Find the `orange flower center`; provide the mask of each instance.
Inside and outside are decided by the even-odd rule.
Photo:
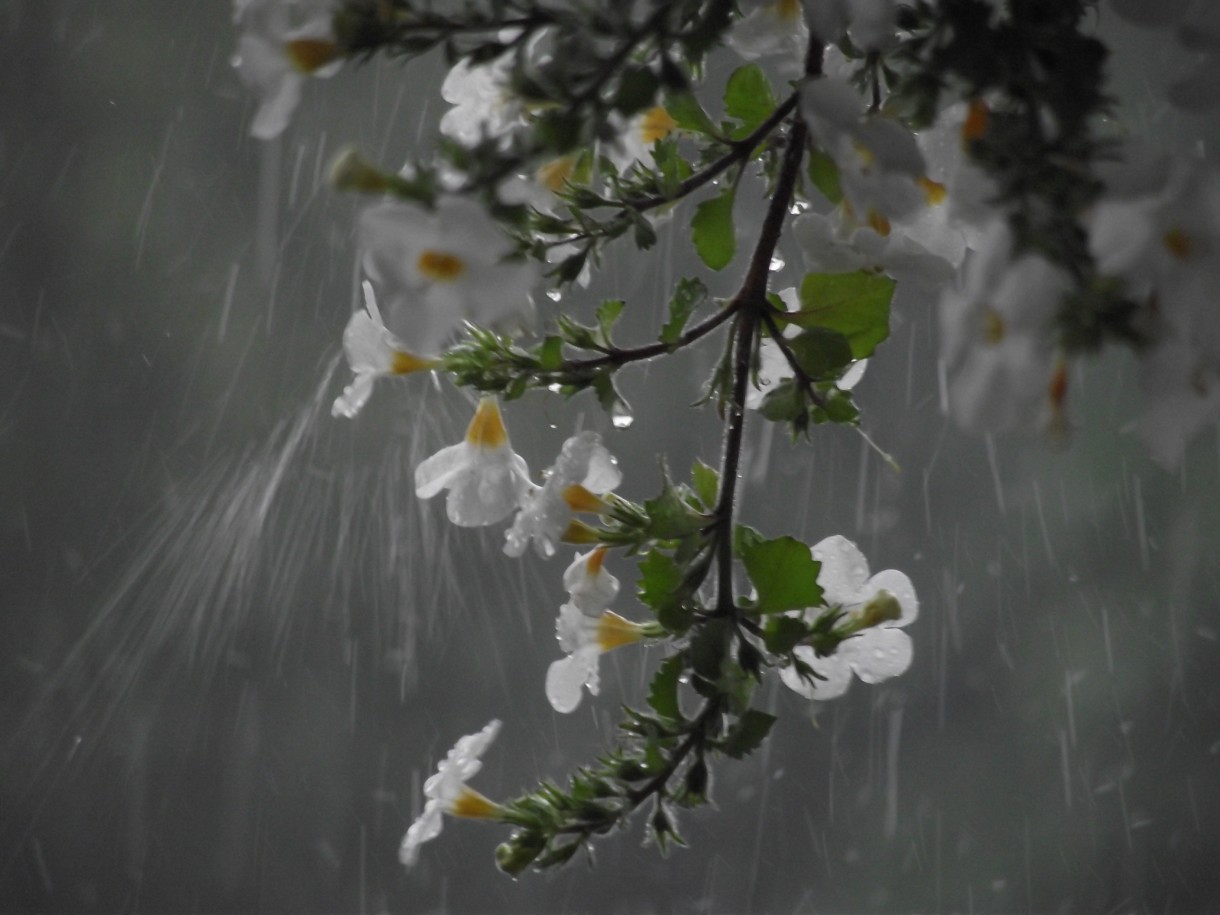
[[[487,449],[496,449],[506,444],[508,440],[507,432],[503,423],[496,399],[492,397],[482,397],[467,430],[466,440],[470,445]]]
[[[284,50],[289,61],[300,73],[311,74],[337,59],[341,56],[341,48],[331,40],[302,38],[286,42]]]
[[[390,368],[390,374],[403,375],[431,369],[437,364],[435,360],[421,358],[407,352],[395,350],[393,353]]]
[[[439,282],[449,282],[458,278],[465,271],[465,262],[457,256],[446,252],[430,250],[425,250],[420,255],[417,263],[418,271],[428,279]]]
[[[1175,227],[1166,233],[1163,238],[1163,242],[1172,257],[1181,262],[1190,259],[1194,249],[1193,239],[1183,230]]]
[[[1006,329],[1004,319],[997,311],[989,307],[984,311],[983,320],[983,337],[985,342],[991,345],[998,345],[1005,337]]]
[[[646,145],[651,146],[657,141],[663,139],[678,125],[663,106],[655,106],[644,113],[640,125],[640,136]]]
[[[601,651],[605,652],[638,641],[642,638],[639,625],[628,620],[611,611],[606,610],[598,620],[596,639]]]
[[[500,807],[482,794],[470,788],[463,786],[459,794],[452,802],[449,811],[452,815],[465,818],[487,819],[497,817],[500,811]]]

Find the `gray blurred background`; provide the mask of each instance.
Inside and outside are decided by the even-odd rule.
[[[761,695],[781,718],[763,752],[715,768],[716,807],[685,816],[687,847],[662,860],[636,829],[598,845],[594,865],[510,881],[493,868],[497,827],[451,821],[410,873],[396,863],[397,841],[421,805],[421,783],[455,739],[500,716],[507,724],[474,785],[495,798],[559,777],[608,746],[620,702],[637,703],[660,652],[625,649],[603,659],[603,694],[567,717],[551,712],[542,690],[566,559],[510,561],[499,553],[501,532],[457,530],[411,492],[414,463],[460,436],[470,410],[462,394],[419,377],[381,386],[356,423],[330,419],[328,406],[348,376],[334,361],[358,285],[351,227],[360,202],[330,194],[323,181],[328,160],[347,142],[391,167],[434,137],[441,63],[370,64],[309,85],[292,127],[274,144],[246,138],[253,106],[229,65],[234,42],[227,2],[0,0],[0,908],[6,911],[799,912],[958,911],[1203,912],[1220,910],[1220,581],[1219,438],[1205,434],[1176,475],[1153,466],[1122,427],[1139,408],[1129,360],[1117,353],[1083,366],[1072,376],[1073,443],[1061,453],[1038,441],[963,436],[938,409],[934,295],[908,288],[896,304],[894,330],[858,390],[870,433],[903,467],[896,474],[852,431],[821,429],[802,447],[751,425],[742,517],[772,535],[848,535],[881,568],[907,570],[922,599],[913,670],[882,687],[855,686],[811,721],[806,703],[772,684]],[[602,431],[626,470],[625,495],[645,499],[656,491],[658,451],[679,471],[718,452],[716,423],[687,409],[716,354],[708,348],[623,377],[637,422],[620,432],[583,395],[566,404],[534,396],[505,408],[515,445],[539,471],[577,425]],[[1167,42],[1102,21],[1122,50],[1115,71],[1134,127],[1185,150],[1215,137],[1215,119],[1181,117],[1160,104],[1159,84],[1180,65]],[[612,252],[594,289],[563,302],[584,315],[603,294],[630,301],[626,338],[644,339],[681,271],[696,272],[686,238],[666,228],[645,272],[627,252]],[[632,617],[629,564],[613,561],[625,587],[616,609]],[[799,280],[799,252],[785,249],[784,284]],[[708,283],[731,290],[733,267]],[[743,208],[743,238],[758,215]]]

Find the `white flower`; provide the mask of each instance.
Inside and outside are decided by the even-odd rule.
[[[620,586],[619,580],[603,568],[606,547],[598,547],[584,554],[577,554],[574,561],[564,573],[563,583],[570,596],[570,603],[587,615],[595,616],[610,605],[618,594]]]
[[[726,44],[747,61],[774,55],[782,55],[785,62],[781,66],[787,71],[786,75],[798,76],[803,70],[803,60],[808,40],[808,30],[802,14],[802,6],[799,0],[764,0],[754,3],[752,10],[732,27],[726,37]]]
[[[758,385],[747,388],[745,406],[749,409],[759,409],[767,393],[782,382],[793,377],[792,366],[777,343],[767,335],[760,344],[760,363],[758,375]],[[852,363],[834,383],[842,391],[851,391],[864,375],[869,359],[862,359]],[[790,309],[799,311],[800,305],[796,289],[790,288],[778,292],[779,296]],[[798,325],[789,325],[784,331],[784,337],[796,336],[802,330]]]
[[[384,326],[371,284],[366,281],[362,285],[365,298],[365,309],[354,312],[344,331],[343,340],[345,355],[356,377],[333,404],[332,415],[352,418],[361,410],[371,393],[375,380],[380,377],[403,375],[432,368],[436,362],[407,352],[404,345]]]
[[[607,145],[603,152],[620,173],[626,173],[635,162],[647,163],[652,160],[652,150],[655,143],[666,138],[678,125],[664,107],[657,105],[635,115],[622,126],[616,139]]]
[[[829,44],[837,42],[843,32],[847,31],[856,47],[862,50],[877,50],[892,40],[895,33],[896,7],[894,0],[807,0],[804,4],[806,22],[810,31]]]
[[[949,409],[961,425],[968,429],[999,432],[1022,428],[1040,428],[1060,421],[1065,379],[1062,362],[1056,351],[1053,320],[1064,294],[1072,287],[1067,273],[1037,254],[1027,253],[1013,260],[1013,240],[1006,222],[1000,218],[987,231],[981,248],[965,260],[960,287],[946,290],[940,301],[942,337],[941,347],[949,381]]]
[[[552,663],[547,672],[545,688],[548,700],[554,709],[561,713],[571,713],[579,704],[582,697],[582,687],[587,687],[594,696],[599,692],[599,655],[618,647],[636,642],[645,637],[643,627],[607,610],[595,616],[587,615],[573,603],[562,605],[556,624],[557,637],[566,656]]]
[[[440,132],[468,146],[475,145],[486,137],[507,140],[512,131],[525,123],[523,117],[524,107],[520,99],[510,92],[509,79],[513,56],[510,51],[486,63],[472,65],[465,59],[458,61],[448,73],[441,87],[442,97],[454,107],[443,115],[440,122]]]
[[[302,84],[307,75],[329,76],[338,71],[341,51],[334,39],[331,24],[335,0],[235,0],[234,20],[241,28],[234,64],[242,81],[259,95],[260,103],[250,131],[258,139],[273,139],[285,129],[300,99]]]
[[[366,209],[360,218],[359,235],[365,269],[376,286],[383,305],[386,325],[415,351],[437,352],[465,320],[491,326],[527,312],[531,306],[529,294],[538,277],[536,264],[503,260],[513,247],[476,202],[458,197],[441,197],[432,213],[411,203],[387,202]]]
[[[555,464],[548,472],[544,484],[523,506],[506,535],[505,554],[516,557],[521,556],[529,542],[533,541],[537,552],[545,559],[555,553],[555,544],[567,527],[575,511],[602,512],[606,506],[600,496],[613,490],[621,481],[621,473],[614,458],[600,442],[600,436],[586,430],[566,440]]]
[[[824,678],[810,682],[804,679],[791,667],[780,670],[783,683],[809,699],[824,700],[840,696],[849,688],[852,672],[866,683],[873,684],[900,675],[909,668],[913,654],[911,639],[900,629],[917,619],[919,605],[913,586],[905,574],[895,570],[885,570],[870,577],[867,560],[855,545],[838,534],[816,543],[811,550],[813,557],[821,563],[817,581],[822,588],[827,605],[847,611],[843,622],[857,633],[840,643],[834,655],[819,658],[809,646],[795,648],[794,653]]]
[[[489,525],[504,519],[524,502],[532,486],[527,465],[523,458],[513,451],[495,398],[487,396],[481,399],[462,442],[442,449],[418,465],[415,472],[416,495],[428,500],[444,489],[448,489],[447,514],[453,524],[469,527]]]
[[[501,725],[500,720],[493,720],[478,733],[461,737],[438,767],[437,772],[425,782],[424,791],[427,800],[423,812],[408,829],[400,845],[399,861],[409,868],[417,862],[419,846],[440,834],[442,827],[442,814],[446,813],[466,818],[493,818],[499,815],[502,808],[465,784],[482,768],[481,756],[497,735]]]

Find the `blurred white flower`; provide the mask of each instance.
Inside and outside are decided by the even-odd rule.
[[[406,832],[399,849],[399,861],[409,868],[417,862],[419,846],[433,839],[441,832],[443,813],[466,818],[496,818],[500,813],[502,808],[465,784],[482,768],[481,756],[497,735],[501,725],[500,720],[493,720],[478,733],[460,738],[444,760],[439,763],[437,771],[425,782],[424,793],[427,799],[424,810]]]
[[[448,73],[441,87],[442,97],[454,107],[442,115],[439,128],[443,134],[469,147],[486,138],[499,138],[506,141],[514,129],[524,125],[524,107],[520,99],[510,91],[509,80],[513,55],[511,51],[485,63],[472,65],[465,59],[459,60]]]
[[[377,288],[387,326],[414,350],[433,353],[441,350],[447,340],[465,321],[491,327],[528,312],[531,307],[530,294],[539,274],[534,262],[504,261],[514,246],[478,204],[470,199],[449,196],[440,198],[433,212],[405,202],[383,202],[365,210],[359,221],[359,239],[365,270]]]
[[[615,459],[601,443],[597,433],[587,431],[579,433],[565,441],[555,465],[547,471],[544,485],[533,493],[519,512],[506,536],[505,554],[520,557],[531,540],[540,556],[547,559],[554,554],[556,541],[560,539],[576,511],[600,513],[607,506],[600,497],[618,486],[622,478]]]
[[[365,300],[365,309],[354,312],[344,330],[343,345],[347,360],[356,377],[332,405],[332,415],[352,418],[362,409],[371,393],[375,380],[380,377],[403,375],[430,369],[437,364],[434,360],[412,354],[384,325],[371,284],[366,281],[362,284]]]
[[[747,61],[775,55],[784,57],[780,67],[786,75],[799,76],[803,69],[803,61],[808,40],[808,28],[804,22],[801,0],[757,0],[751,6],[749,13],[735,23],[726,36],[726,44]]]
[[[326,78],[339,70],[342,51],[335,42],[331,24],[336,0],[234,0],[234,20],[241,30],[233,64],[243,82],[259,95],[260,104],[250,129],[252,135],[260,139],[271,139],[283,132],[299,102],[303,81],[308,74]]]
[[[545,687],[547,698],[554,709],[561,713],[571,713],[579,704],[582,697],[582,687],[587,687],[594,696],[599,692],[599,657],[604,652],[639,641],[645,637],[645,628],[608,610],[594,616],[587,615],[573,603],[562,605],[556,624],[557,637],[566,656],[552,663],[547,672]]]
[[[603,151],[620,173],[626,173],[635,162],[647,164],[652,161],[652,150],[655,143],[668,137],[678,126],[665,107],[657,105],[638,113],[621,125],[616,139],[605,145]]]
[[[805,697],[819,701],[835,698],[847,690],[853,673],[866,683],[875,684],[904,673],[910,666],[913,655],[912,641],[901,629],[917,619],[919,604],[909,577],[897,570],[885,570],[870,577],[867,560],[853,542],[834,534],[811,547],[812,557],[821,563],[817,581],[823,590],[826,605],[843,609],[847,613],[840,625],[856,632],[840,643],[834,655],[819,658],[811,647],[801,646],[794,650],[795,654],[824,678],[811,682],[802,678],[793,667],[781,669],[780,674],[784,684]]]
[[[1005,219],[1000,218],[986,232],[980,249],[966,258],[958,285],[943,292],[940,303],[941,351],[948,378],[948,408],[960,424],[967,429],[998,432],[1019,429],[1043,429],[1060,422],[1065,378],[1056,348],[1054,318],[1064,295],[1073,285],[1067,273],[1038,254],[1026,253],[1013,260],[1013,239]]]
[[[577,554],[574,561],[564,572],[563,583],[570,596],[570,603],[587,615],[595,616],[610,605],[618,594],[620,586],[619,580],[603,568],[607,548],[599,546],[584,554]]]
[[[501,521],[523,504],[533,486],[525,460],[513,451],[495,397],[486,396],[481,399],[463,441],[442,449],[418,465],[415,472],[416,495],[428,500],[447,488],[447,515],[452,523],[464,527],[484,526]]]
[[[828,44],[836,43],[845,30],[857,48],[867,51],[877,50],[891,42],[895,36],[897,5],[895,0],[807,0],[804,5],[806,23],[810,31]]]

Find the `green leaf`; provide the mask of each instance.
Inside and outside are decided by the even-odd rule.
[[[696,278],[684,278],[680,278],[668,307],[669,319],[662,328],[659,337],[662,342],[669,344],[675,343],[680,337],[690,316],[708,297],[708,290],[702,281]]]
[[[804,394],[792,378],[788,378],[779,382],[765,395],[759,407],[759,413],[765,418],[773,422],[793,422],[806,413],[806,403]]]
[[[693,93],[687,91],[670,93],[666,97],[666,109],[679,128],[713,137],[717,134],[714,124]]]
[[[805,327],[823,327],[840,332],[848,339],[854,360],[868,357],[889,334],[889,310],[895,287],[895,281],[884,275],[866,271],[848,273],[807,274],[800,287],[801,310],[781,317],[785,321]]]
[[[774,654],[782,654],[788,652],[809,633],[808,626],[801,620],[787,615],[780,615],[769,618],[764,629],[764,642],[767,650]]]
[[[649,68],[644,66],[635,65],[623,68],[613,103],[614,108],[628,116],[649,107],[654,103],[658,87],[658,79]]]
[[[725,87],[724,101],[727,115],[741,122],[741,126],[734,131],[734,138],[745,137],[761,124],[774,110],[777,104],[768,79],[760,66],[752,63],[738,68],[730,77]]]
[[[617,426],[623,417],[631,418],[631,407],[620,394],[614,384],[611,372],[603,371],[594,376],[592,380],[592,386],[602,407],[611,418],[612,422]]]
[[[754,709],[748,709],[720,743],[720,748],[726,755],[739,760],[757,749],[766,737],[777,717]]]
[[[692,468],[692,480],[695,492],[698,497],[709,510],[713,508],[718,500],[720,476],[717,470],[696,459],[695,463]]]
[[[654,228],[647,218],[637,210],[629,207],[623,211],[628,215],[634,230],[633,234],[636,247],[642,250],[646,250],[652,247],[656,242],[657,236]]]
[[[637,595],[642,603],[658,611],[672,602],[674,594],[681,588],[683,581],[683,572],[672,558],[659,550],[653,549],[646,553],[638,565],[640,574]]]
[[[736,186],[729,186],[715,197],[701,201],[691,222],[692,238],[696,251],[705,265],[714,270],[721,270],[731,262],[735,253],[736,245],[733,211]]]
[[[562,351],[563,341],[561,337],[554,335],[548,335],[539,346],[537,356],[540,368],[544,371],[554,371],[562,365],[563,359]]]
[[[619,317],[625,305],[622,300],[609,299],[603,301],[598,307],[595,314],[599,325],[604,342],[609,346],[613,326]]]
[[[786,536],[770,540],[751,540],[743,543],[739,554],[757,593],[757,610],[763,614],[802,609],[818,605],[822,599],[822,591],[816,582],[820,564],[813,559],[809,547],[795,538]]]
[[[785,339],[785,343],[791,350],[802,370],[815,381],[832,380],[839,377],[843,369],[853,361],[853,353],[848,339],[840,332],[823,327],[813,327],[790,339]]]
[[[812,183],[831,204],[839,204],[843,198],[838,166],[827,154],[818,148],[814,147],[809,151],[808,174]]]
[[[723,665],[733,633],[733,623],[723,616],[709,619],[699,627],[691,639],[689,651],[692,669],[712,683],[720,679]]]
[[[663,662],[652,680],[647,702],[661,717],[678,721],[683,720],[678,698],[678,688],[679,678],[685,667],[684,655],[680,653],[671,656]]]
[[[644,502],[644,508],[648,516],[647,535],[654,539],[665,540],[685,537],[701,529],[707,522],[707,517],[692,509],[684,497],[690,491],[684,486],[674,486],[666,473],[663,477],[661,494],[655,498]]]

